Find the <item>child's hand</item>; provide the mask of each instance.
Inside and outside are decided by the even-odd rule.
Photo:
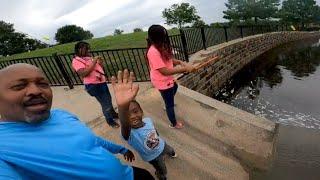
[[[139,88],[139,86],[135,84],[133,84],[134,76],[133,72],[130,72],[130,76],[128,71],[127,69],[123,71],[125,72],[118,71],[118,75],[116,79],[114,76],[113,76],[111,80],[115,96],[116,100],[116,102],[119,107],[129,105],[129,104],[136,96],[138,92]]]
[[[129,162],[131,162],[135,160],[134,154],[133,154],[129,149],[124,155],[125,160]]]

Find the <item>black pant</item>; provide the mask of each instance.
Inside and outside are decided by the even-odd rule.
[[[156,174],[159,179],[160,180],[166,180],[167,170],[165,163],[164,155],[174,156],[175,154],[175,153],[174,149],[170,146],[166,144],[163,151],[158,157],[151,161],[149,163],[153,165],[153,166],[156,170]]]
[[[175,83],[174,82],[174,86],[168,89],[164,90],[159,90],[163,99],[165,103],[166,109],[166,111],[168,118],[173,126],[175,126],[177,123],[175,115],[174,106],[174,97],[177,91],[178,87],[179,86]]]
[[[146,170],[144,169],[132,166],[133,170],[134,178],[134,180],[154,180],[153,176]]]
[[[100,104],[102,109],[102,111],[108,124],[113,124],[114,122],[114,120],[112,114],[114,111],[112,104],[112,99],[108,88],[107,83],[101,83],[97,84],[89,84],[85,85],[85,88],[88,93],[92,96],[96,98]]]

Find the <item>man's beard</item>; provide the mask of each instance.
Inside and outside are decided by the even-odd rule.
[[[25,118],[24,120],[28,123],[33,124],[40,123],[46,120],[50,117],[50,110],[47,111],[40,114],[29,114],[25,112],[24,116]]]

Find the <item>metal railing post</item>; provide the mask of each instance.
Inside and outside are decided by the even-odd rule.
[[[228,42],[227,27],[225,26],[223,26],[224,30],[225,38],[225,42]]]
[[[243,26],[240,25],[240,30],[241,38],[243,38]]]
[[[187,43],[184,31],[181,29],[180,30],[181,39],[182,43],[184,56],[186,61],[189,62],[188,51],[187,47]]]
[[[68,87],[71,89],[75,88],[74,87],[70,77],[69,78],[68,74],[65,69],[62,61],[58,55],[56,54],[58,53],[55,53],[52,55],[58,67],[61,72],[63,77],[67,83]]]
[[[204,29],[204,27],[201,27],[201,35],[202,39],[203,49],[206,50],[206,39]]]

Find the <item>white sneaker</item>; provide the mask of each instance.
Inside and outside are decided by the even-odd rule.
[[[176,158],[177,157],[177,153],[175,151],[175,154],[169,157],[173,158]]]

